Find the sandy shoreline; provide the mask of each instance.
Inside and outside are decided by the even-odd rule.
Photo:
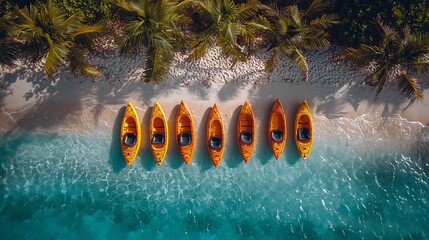
[[[232,124],[235,129],[236,115],[242,103],[248,98],[254,109],[257,121],[264,128],[271,106],[276,98],[280,98],[286,110],[288,120],[291,125],[298,105],[303,99],[307,99],[314,114],[333,118],[344,117],[352,119],[367,113],[383,117],[393,116],[398,114],[410,121],[418,121],[425,125],[429,125],[429,90],[425,88],[425,101],[411,104],[392,86],[387,87],[376,100],[373,88],[363,84],[365,72],[352,70],[343,62],[334,59],[339,49],[331,48],[324,51],[307,53],[310,71],[308,82],[301,82],[302,76],[297,68],[286,61],[282,61],[273,73],[268,74],[263,71],[262,59],[253,57],[246,63],[239,63],[233,68],[220,56],[217,50],[213,49],[200,61],[188,63],[183,56],[177,55],[169,72],[161,84],[143,83],[142,59],[137,57],[130,59],[123,58],[115,51],[95,55],[91,59],[104,75],[98,79],[76,77],[63,70],[51,80],[45,79],[40,65],[18,63],[16,67],[0,67],[0,76],[3,80],[1,91],[0,128],[8,132],[35,130],[90,130],[96,128],[112,129],[121,108],[128,101],[132,101],[137,108],[143,123],[148,122],[151,107],[155,101],[160,101],[172,125],[179,101],[184,99],[195,116],[198,127],[205,126],[205,118],[213,104],[217,103],[226,121],[226,127]]]

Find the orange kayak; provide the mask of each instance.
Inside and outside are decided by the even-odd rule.
[[[140,148],[141,142],[141,126],[138,115],[136,111],[130,101],[128,103],[125,109],[121,124],[121,129],[120,133],[121,139],[121,147],[123,156],[128,166],[131,165],[137,156]]]
[[[282,105],[278,98],[274,104],[271,110],[269,119],[268,124],[268,136],[270,148],[274,155],[277,160],[278,160],[282,153],[285,147],[287,138],[286,117],[283,106]]]
[[[305,161],[308,157],[312,148],[313,140],[313,124],[311,112],[308,104],[306,100],[304,100],[299,107],[296,115],[294,127],[294,136],[296,144],[298,151]]]
[[[246,101],[240,111],[237,123],[237,139],[240,152],[245,162],[247,163],[253,154],[256,138],[255,119],[253,111],[249,102]]]
[[[166,118],[165,114],[160,105],[156,102],[152,110],[150,122],[150,134],[149,132],[150,143],[153,155],[158,165],[161,165],[166,155],[168,148],[168,127]]]
[[[194,122],[189,109],[182,100],[177,111],[176,118],[176,142],[180,153],[182,158],[186,164],[190,163],[193,155],[196,144],[196,133],[195,129]]]
[[[210,113],[207,124],[207,141],[208,151],[211,159],[216,168],[220,164],[224,152],[225,144],[225,134],[222,117],[215,103]]]

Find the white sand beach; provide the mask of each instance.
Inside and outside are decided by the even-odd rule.
[[[7,132],[17,132],[29,130],[76,130],[81,131],[102,128],[112,129],[120,114],[120,109],[130,100],[137,108],[144,125],[148,125],[151,106],[157,101],[162,105],[169,119],[170,124],[173,124],[178,104],[184,99],[193,112],[199,131],[204,132],[207,116],[211,107],[215,102],[219,106],[224,118],[227,129],[230,124],[235,129],[236,115],[246,99],[252,104],[259,127],[265,129],[270,109],[275,99],[279,97],[285,107],[289,127],[291,127],[298,105],[302,100],[307,99],[314,114],[331,118],[343,117],[352,119],[367,113],[382,117],[388,117],[398,115],[410,121],[418,121],[425,125],[429,125],[429,86],[424,86],[425,101],[410,104],[393,85],[386,87],[376,100],[374,88],[363,84],[366,73],[362,70],[354,70],[343,61],[336,59],[340,49],[332,47],[323,51],[305,53],[310,67],[308,82],[302,82],[302,75],[297,67],[286,60],[281,60],[274,72],[266,74],[263,70],[263,59],[254,56],[245,63],[239,63],[232,67],[230,63],[221,57],[217,49],[211,49],[205,57],[195,62],[187,62],[186,57],[178,54],[161,84],[143,83],[143,56],[135,56],[129,59],[121,56],[116,49],[95,53],[90,60],[101,70],[102,76],[98,79],[75,76],[64,69],[50,79],[44,77],[42,65],[18,62],[15,67],[0,67],[1,86],[0,91],[1,110],[0,115],[0,128]]]

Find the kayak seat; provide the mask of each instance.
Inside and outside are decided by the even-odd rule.
[[[310,139],[309,131],[308,128],[298,128],[298,139],[301,141],[305,141]]]
[[[216,149],[220,149],[222,146],[222,140],[220,136],[211,136],[210,139],[210,144],[211,148]]]
[[[281,142],[283,139],[283,132],[280,130],[272,130],[271,132],[271,136],[274,141],[277,142]]]
[[[129,146],[134,146],[136,143],[137,139],[137,135],[134,133],[126,133],[123,141],[124,145]]]
[[[247,144],[250,144],[252,141],[252,132],[250,131],[241,131],[240,136],[241,141]]]
[[[152,143],[155,144],[160,144],[164,143],[164,133],[155,133],[153,134]]]
[[[191,144],[192,140],[191,133],[189,132],[181,132],[179,135],[179,144],[182,146],[187,146]]]

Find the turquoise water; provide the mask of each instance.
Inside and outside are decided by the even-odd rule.
[[[293,142],[289,141],[286,152],[279,161],[275,160],[264,141],[260,141],[253,157],[247,165],[242,162],[234,144],[228,145],[223,161],[217,169],[211,166],[205,147],[196,152],[191,165],[186,166],[173,147],[161,167],[157,167],[148,150],[144,149],[131,167],[126,167],[122,159],[117,135],[106,129],[83,133],[69,132],[29,132],[20,134],[8,135],[0,140],[0,239],[214,239],[301,239],[305,238],[342,239],[429,239],[429,129],[418,123],[411,123],[399,118],[387,119],[375,119],[370,116],[364,116],[354,120],[346,119],[331,120],[316,116],[316,141],[308,162],[299,160]]]

